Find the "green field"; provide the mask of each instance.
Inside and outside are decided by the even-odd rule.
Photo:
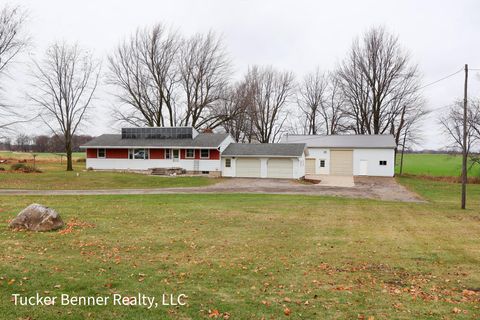
[[[65,153],[38,153],[24,152],[4,151],[0,151],[0,159],[4,159],[33,160],[33,155],[36,155],[36,160],[49,160],[60,161],[63,155],[63,160],[65,160]],[[81,158],[85,158],[85,152],[73,152],[73,159],[75,160]]]
[[[461,175],[461,156],[457,155],[437,154],[404,154],[404,162],[403,173],[406,174],[420,175],[435,176],[448,176],[457,177]],[[470,168],[471,162],[469,165],[469,176],[480,177],[480,166],[475,166]],[[396,165],[396,173],[399,173],[400,157],[398,155]]]

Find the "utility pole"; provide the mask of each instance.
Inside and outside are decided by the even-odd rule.
[[[467,97],[468,75],[468,64],[465,64],[465,72],[464,95],[464,110],[463,121],[463,139],[462,162],[462,186],[461,205],[461,209],[466,209],[466,196],[467,174],[467,105],[468,101]]]

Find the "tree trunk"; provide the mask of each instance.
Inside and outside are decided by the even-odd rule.
[[[73,171],[72,154],[72,148],[71,141],[67,141],[66,144],[66,148],[65,148],[67,156],[67,167],[66,171]]]
[[[403,165],[404,153],[406,140],[407,130],[405,130],[404,137],[403,141],[401,154],[400,169],[399,174],[402,175],[403,173]]]

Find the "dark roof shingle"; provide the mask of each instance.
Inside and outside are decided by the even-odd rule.
[[[146,147],[181,147],[204,148],[216,148],[228,137],[228,133],[200,133],[193,139],[122,139],[120,134],[104,134],[98,137],[97,137],[81,146],[82,148],[95,147],[139,147],[137,148]]]
[[[305,143],[293,144],[272,143],[270,144],[253,144],[231,143],[224,151],[221,156],[255,156],[288,157],[301,157],[305,149]]]

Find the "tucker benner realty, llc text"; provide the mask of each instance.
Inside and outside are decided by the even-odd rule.
[[[148,309],[161,307],[162,306],[182,306],[186,304],[187,295],[183,294],[173,295],[175,294],[162,294],[161,297],[151,296],[140,293],[134,296],[115,294],[105,296],[78,296],[66,294],[61,294],[56,296],[48,295],[40,295],[38,292],[34,295],[28,296],[16,293],[12,295],[12,302],[17,306],[51,306],[55,305],[68,306],[105,306],[109,305],[120,306],[135,306],[144,307]]]

